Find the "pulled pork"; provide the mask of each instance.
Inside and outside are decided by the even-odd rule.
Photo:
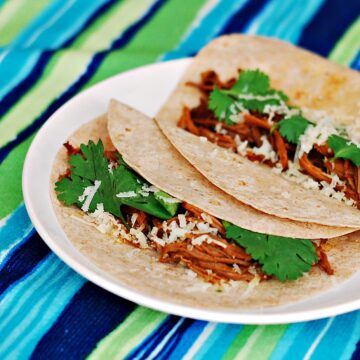
[[[272,126],[268,121],[268,116],[251,110],[249,114],[244,114],[243,121],[233,125],[229,125],[218,121],[212,111],[208,108],[209,94],[216,87],[223,89],[229,89],[237,80],[232,78],[225,82],[221,81],[215,72],[210,70],[201,74],[201,83],[188,82],[187,85],[195,88],[202,92],[199,105],[191,109],[185,106],[177,125],[195,135],[206,137],[209,141],[238,153],[238,147],[236,143],[237,135],[241,141],[247,141],[250,149],[246,149],[246,155],[249,160],[264,163],[272,167],[277,165],[260,154],[255,154],[251,151],[251,147],[260,147],[263,142],[262,137],[265,136],[276,152],[283,170],[288,169],[289,160],[294,161],[296,146],[288,142],[277,130],[271,132]],[[299,162],[302,172],[319,182],[331,183],[331,178],[329,174],[336,174],[345,184],[341,186],[337,185],[334,190],[343,192],[348,199],[352,199],[360,210],[360,169],[348,160],[340,159],[330,161],[334,154],[327,144],[315,144],[309,154],[303,154]],[[271,119],[275,123],[281,121],[284,115],[277,114]]]

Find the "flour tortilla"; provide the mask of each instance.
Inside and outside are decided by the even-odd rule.
[[[144,177],[147,181],[173,196],[204,210],[214,216],[232,223],[246,229],[257,232],[288,237],[314,239],[336,237],[353,231],[353,229],[298,222],[282,219],[256,210],[238,201],[213,185],[204,177],[175,149],[158,128],[153,120],[141,113],[112,99],[108,109],[108,130],[113,144],[121,154],[126,162],[136,171]]]
[[[209,142],[203,142],[197,137],[181,129],[176,126],[184,105],[191,107],[198,105],[200,100],[200,91],[184,84],[188,81],[200,82],[200,73],[210,69],[216,71],[222,80],[236,77],[239,69],[260,69],[269,75],[274,88],[281,89],[292,99],[294,104],[314,110],[324,110],[338,121],[350,122],[358,112],[358,103],[360,91],[360,75],[355,71],[335,65],[313,54],[277,40],[251,36],[231,35],[221,37],[215,40],[202,50],[189,66],[181,81],[164,106],[157,115],[156,119],[163,132],[180,152],[187,159],[211,182],[240,201],[266,213],[283,218],[332,226],[360,228],[360,214],[359,210],[322,195],[319,191],[309,190],[274,173],[265,164],[258,164]],[[214,151],[218,152],[216,156],[210,156]]]
[[[257,309],[295,302],[325,291],[349,278],[360,266],[358,254],[360,250],[360,232],[329,240],[326,246],[328,255],[335,270],[335,276],[328,276],[317,268],[312,269],[309,274],[294,282],[283,283],[273,280],[261,283],[257,286],[249,285],[244,282],[237,282],[229,286],[225,285],[221,287],[209,285],[199,278],[191,278],[187,269],[180,265],[158,263],[156,252],[149,250],[143,250],[135,249],[119,240],[103,234],[93,227],[78,220],[83,214],[79,209],[65,206],[58,201],[54,189],[51,194],[57,217],[68,238],[79,250],[84,255],[100,269],[112,277],[116,282],[122,286],[133,289],[146,296],[180,305],[211,310],[237,311],[245,309]],[[101,117],[81,127],[69,140],[72,145],[77,146],[90,140],[96,141],[101,137],[106,149],[110,150],[114,149],[106,129],[106,115]],[[60,174],[65,173],[67,166],[67,152],[62,148],[58,153],[55,160],[51,176],[51,186],[52,190]]]

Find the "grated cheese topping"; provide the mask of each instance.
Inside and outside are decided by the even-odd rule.
[[[89,186],[85,188],[83,194],[78,198],[79,202],[83,202],[83,204],[81,208],[84,212],[87,212],[88,211],[92,200],[101,184],[101,181],[96,179],[93,186]]]
[[[264,156],[264,160],[269,160],[274,163],[277,162],[278,156],[276,152],[273,149],[271,145],[266,136],[266,135],[261,136],[262,144],[260,147],[254,147],[252,150],[255,155],[262,155]]]
[[[315,144],[321,145],[325,143],[330,136],[338,133],[333,124],[328,119],[324,119],[314,126],[309,124],[304,134],[301,135],[299,139],[300,147],[298,158],[301,158],[304,153],[309,153]]]
[[[117,194],[116,193],[116,197],[121,198],[132,198],[137,196],[136,192],[134,191],[129,191],[125,192],[121,192]]]

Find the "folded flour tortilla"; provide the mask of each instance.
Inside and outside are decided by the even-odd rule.
[[[359,233],[354,233],[329,240],[326,245],[326,250],[335,271],[335,276],[329,276],[316,267],[311,269],[308,275],[296,281],[283,283],[276,280],[270,280],[259,284],[253,283],[249,284],[241,281],[220,287],[207,284],[198,277],[189,276],[189,271],[180,265],[158,263],[156,252],[146,249],[136,249],[118,239],[113,238],[100,232],[89,223],[79,220],[83,215],[82,211],[74,207],[66,207],[59,201],[53,189],[51,194],[56,215],[66,234],[76,247],[98,267],[122,285],[128,288],[135,288],[139,292],[148,296],[178,304],[199,308],[229,310],[234,311],[247,308],[269,307],[301,300],[323,291],[343,281],[360,268],[359,259],[355,255],[360,249],[360,240]],[[149,122],[144,124],[143,135],[147,134],[149,123],[151,128],[154,123],[140,114],[113,102],[110,108],[110,121],[109,128],[113,131],[112,136],[117,146],[121,139],[121,134],[131,133],[139,119]],[[69,142],[75,147],[90,140],[102,140],[106,150],[115,150],[107,130],[107,116],[102,116],[85,125],[69,138]],[[52,190],[59,176],[67,170],[67,154],[65,149],[60,149],[55,160],[51,176],[51,186]],[[137,170],[142,168],[142,164],[136,164],[131,155],[121,151],[122,145],[118,149],[125,159]],[[260,217],[258,212],[243,210],[252,216]],[[163,138],[159,137],[157,144],[162,148]],[[168,165],[175,171],[182,171],[174,165]],[[264,215],[269,221],[278,221],[269,216]],[[262,220],[262,226],[266,227],[266,221]],[[172,153],[173,149],[169,146],[168,150]],[[161,156],[158,160],[167,160]],[[267,225],[270,230],[274,225]],[[145,178],[145,170],[141,173]],[[154,159],[149,156],[149,162]],[[325,231],[326,227],[321,230]]]
[[[213,41],[200,52],[191,63],[179,84],[156,117],[158,125],[179,152],[211,182],[238,200],[258,210],[283,218],[332,226],[360,228],[360,214],[359,210],[322,195],[319,191],[305,189],[301,186],[273,172],[265,164],[258,164],[209,142],[200,141],[198,137],[176,126],[184,105],[193,108],[200,103],[200,92],[192,87],[186,85],[186,81],[199,82],[201,73],[208,70],[214,70],[223,81],[238,75],[238,69],[259,69],[269,75],[274,88],[282,90],[286,93],[295,105],[317,110],[323,110],[342,123],[350,123],[358,112],[358,99],[360,92],[360,75],[355,71],[333,64],[320,57],[281,41],[259,37],[235,35],[221,37]],[[216,151],[216,156],[211,155]]]

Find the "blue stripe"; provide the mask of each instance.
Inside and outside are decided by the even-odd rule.
[[[263,8],[267,2],[267,0],[251,0],[233,16],[219,34],[225,34],[238,33],[244,31],[248,24],[252,19],[254,17],[263,10]]]
[[[109,49],[104,51],[98,52],[91,60],[86,70],[75,83],[70,86],[62,95],[52,102],[44,112],[28,127],[19,133],[16,139],[11,141],[0,150],[0,164],[14,148],[30,136],[62,105],[77,93],[91,78],[99,67],[106,56],[116,49],[123,47],[128,44],[141,28],[143,26],[153,17],[158,10],[167,0],[157,0],[144,16],[132,25],[116,40],[113,43]]]
[[[360,70],[360,48],[359,51],[357,55],[351,64],[351,67],[356,70]]]
[[[149,354],[153,354],[157,359],[162,360],[167,360],[172,352],[173,353],[174,349],[177,345],[181,338],[183,333],[187,331],[192,325],[194,321],[193,319],[184,318],[180,318],[176,328],[171,329],[173,333],[166,341],[166,342],[160,345],[160,349],[156,348],[159,346],[159,342],[155,344],[154,348],[150,351],[149,349]]]
[[[200,359],[216,360],[222,358],[227,351],[229,347],[233,342],[236,337],[242,329],[244,325],[217,324],[216,328],[203,345],[197,354],[197,357]]]
[[[33,232],[33,227],[31,222],[28,216],[24,205],[22,204],[9,216],[4,224],[0,228],[0,270],[5,263],[7,258],[8,254],[16,248],[20,244],[28,238]]]
[[[248,25],[246,31],[253,34],[276,37],[286,41],[297,42],[303,29],[307,24],[315,15],[324,1],[324,0],[301,1],[293,0],[289,1],[277,0],[273,0],[266,5],[262,13],[251,22]]]
[[[0,358],[28,358],[36,345],[47,331],[54,323],[59,315],[74,295],[81,287],[84,284],[85,280],[74,272],[52,254],[47,257],[37,268],[33,273],[16,286],[11,288],[0,297]]]
[[[194,321],[182,334],[175,346],[172,350],[168,355],[168,360],[176,360],[183,357],[188,351],[190,349],[194,342],[202,332],[208,323],[204,321]]]
[[[0,64],[0,73],[4,72],[4,83],[7,85],[0,91],[0,118],[39,80],[44,70],[50,59],[56,51],[52,50],[47,50],[42,53],[38,51],[12,51]],[[99,4],[98,8],[92,9],[89,7],[86,12],[81,12],[81,18],[77,14],[78,8],[71,9],[73,13],[66,12],[58,21],[45,31],[43,32],[42,37],[51,44],[47,48],[54,48],[56,43],[62,48],[70,46],[80,34],[115,3],[113,0],[108,0],[104,4]],[[75,24],[71,23],[74,17],[79,18]],[[59,27],[63,31],[58,31]],[[58,34],[62,34],[61,38]]]
[[[307,26],[302,35],[299,42],[300,46],[304,47],[312,51],[324,56],[328,55],[337,41],[344,33],[351,23],[354,22],[360,13],[360,1],[350,1],[344,2],[344,0],[327,0],[322,7],[311,23]]]
[[[41,53],[41,50],[38,51],[26,49],[19,49],[19,50],[11,52],[4,59],[0,64],[0,77],[2,80],[0,88],[0,99],[2,99],[9,91],[26,77],[36,64]]]
[[[32,355],[32,359],[58,359],[60,354],[63,359],[83,359],[89,354],[99,341],[121,323],[131,311],[135,308],[135,304],[110,293],[90,283],[86,283],[74,297],[54,324],[37,345]],[[86,329],[86,331],[82,331],[78,328],[81,323],[81,329]],[[62,339],[61,343],[58,339]]]
[[[33,227],[24,205],[25,204],[20,204],[16,209],[6,220],[4,224],[0,228],[0,252],[7,249],[15,242],[20,238],[24,237],[31,231]]]
[[[345,360],[349,359],[356,349],[356,344],[358,340],[360,337],[360,311],[353,312],[356,317],[355,322],[354,329],[347,342],[345,342],[345,346],[343,345],[342,344],[343,349],[343,353],[341,357],[341,360]]]
[[[293,360],[295,353],[298,359],[302,359],[309,349],[313,343],[316,338],[326,325],[329,319],[321,319],[323,320],[311,321],[304,324],[303,331],[298,333],[293,340],[293,342],[286,353],[282,359],[285,360]],[[306,334],[306,336],[303,335]]]
[[[195,27],[181,43],[174,49],[164,55],[161,60],[168,60],[188,56],[197,52],[221,31],[232,15],[244,6],[248,0],[232,0],[230,1],[226,0],[224,1],[220,1],[206,16],[197,27]]]
[[[141,358],[145,359],[152,353],[155,348],[161,341],[171,330],[175,326],[176,326],[181,319],[180,317],[170,315],[157,327],[157,329],[152,332],[142,343],[129,354],[126,357],[126,359]]]
[[[354,331],[357,319],[356,313],[349,313],[341,316],[337,316],[323,338],[316,348],[311,358],[312,360],[333,359],[340,359],[343,353],[344,349],[344,344],[346,344],[353,331]],[[360,335],[358,332],[357,336]]]
[[[36,265],[46,256],[47,256],[50,250],[37,233],[35,233],[26,241],[22,238],[21,245],[12,250],[12,252],[8,256],[5,263],[0,270],[1,270],[0,285],[0,295],[11,285],[31,272]]]
[[[286,354],[288,353],[290,347],[294,342],[295,338],[300,334],[304,334],[304,330],[306,323],[296,323],[298,324],[293,324],[289,326],[285,333],[281,338],[276,345],[275,349],[273,351],[269,360],[271,360],[284,359]]]

